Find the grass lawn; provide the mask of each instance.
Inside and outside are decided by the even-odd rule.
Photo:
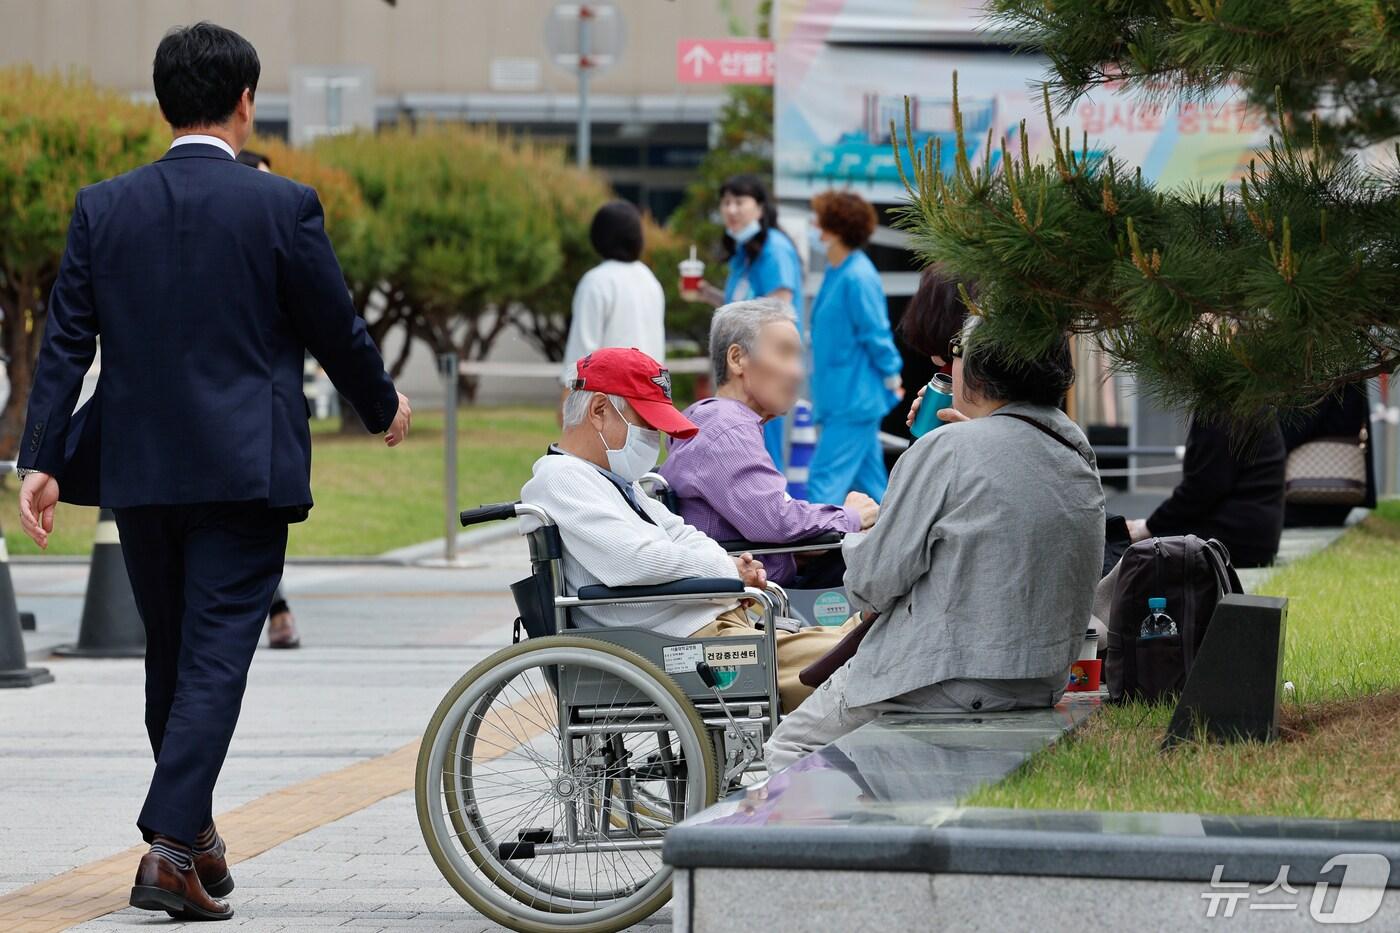
[[[1079,810],[1162,811],[1400,820],[1400,609],[1400,502],[1390,501],[1331,547],[1277,572],[1259,592],[1289,597],[1284,675],[1296,688],[1283,707],[1281,740],[1274,743],[1188,744],[1166,753],[1157,748],[1170,717],[1171,706],[1130,705],[1100,710],[1081,730],[1031,759],[1006,781],[976,791],[965,801],[968,805]]]
[[[316,504],[307,522],[291,526],[289,554],[295,556],[371,555],[437,537],[444,533],[442,415],[426,412],[415,416],[409,439],[397,449],[386,449],[379,437],[337,435],[335,422],[314,424],[312,489]],[[460,507],[516,499],[533,463],[558,434],[553,408],[471,407],[459,411],[458,484]],[[91,550],[97,510],[60,505],[48,553],[87,555]],[[19,531],[14,479],[10,476],[5,498],[5,534],[11,554],[35,554],[39,550]]]

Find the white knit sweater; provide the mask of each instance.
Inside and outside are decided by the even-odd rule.
[[[582,586],[596,584],[611,586],[657,585],[691,577],[739,578],[735,563],[714,540],[692,527],[636,487],[636,497],[655,524],[647,522],[628,505],[619,489],[592,464],[570,454],[543,455],[533,466],[533,478],[522,487],[521,501],[544,509],[559,527],[564,551],[563,568],[567,592],[572,595]],[[687,637],[736,604],[736,600],[723,603],[645,603],[627,606],[606,606],[573,612],[575,626],[642,626],[673,637]]]

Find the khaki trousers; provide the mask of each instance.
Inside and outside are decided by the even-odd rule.
[[[858,613],[839,626],[808,627],[793,633],[779,629],[776,633],[777,661],[778,665],[777,678],[781,707],[785,714],[794,711],[814,690],[798,681],[800,672],[834,648],[853,626],[859,624],[860,617]],[[719,615],[716,620],[693,633],[691,637],[723,637],[763,635],[762,630],[756,627],[743,607],[735,607]]]

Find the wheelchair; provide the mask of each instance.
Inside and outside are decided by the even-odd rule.
[[[788,601],[788,616],[807,626],[822,625],[838,625],[845,622],[853,612],[844,585],[815,588],[786,587],[785,592]],[[756,557],[766,554],[784,554],[817,553],[840,548],[844,533],[829,532],[801,540],[784,543],[768,543],[737,539],[717,542],[731,555],[748,553]],[[651,472],[644,475],[639,482],[648,495],[664,504],[673,513],[680,514],[679,504],[676,495],[662,475]]]
[[[560,532],[544,510],[525,503],[500,503],[461,512],[462,525],[518,516],[529,546],[532,574],[511,587],[519,611],[512,644],[475,665],[446,693],[426,729],[418,757],[415,790],[418,819],[429,851],[447,881],[468,903],[493,921],[525,933],[618,931],[649,916],[670,900],[671,869],[660,861],[665,829],[715,802],[718,795],[763,769],[762,746],[778,722],[775,618],[790,608],[780,586],[757,590],[734,579],[690,579],[650,587],[587,586],[565,593]],[[718,605],[749,598],[765,620],[761,636],[676,639],[639,628],[574,628],[570,613],[583,607],[656,602],[712,602]]]

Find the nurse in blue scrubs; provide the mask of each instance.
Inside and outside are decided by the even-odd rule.
[[[878,436],[880,421],[903,396],[901,375],[903,361],[892,337],[886,298],[877,269],[862,248],[873,234],[878,221],[873,207],[857,194],[830,190],[813,198],[814,225],[827,259],[827,270],[813,306],[810,326],[813,366],[810,381],[819,436],[810,466],[808,498],[812,501],[840,505],[850,491],[861,491],[879,501],[885,491],[888,477]]]
[[[720,212],[726,231],[723,242],[729,264],[729,274],[722,296],[716,290],[710,298],[717,305],[751,298],[770,297],[791,303],[795,309],[800,330],[802,315],[802,265],[796,247],[776,223],[776,210],[762,181],[754,175],[737,175],[726,180],[720,190]],[[764,429],[766,447],[779,470],[784,469],[783,446],[783,418],[768,421]]]

